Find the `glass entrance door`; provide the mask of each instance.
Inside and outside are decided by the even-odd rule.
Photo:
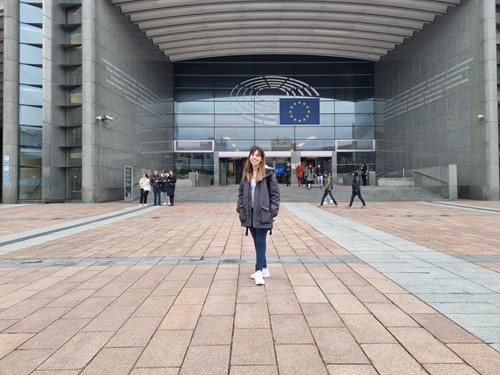
[[[242,177],[244,163],[245,159],[237,158],[223,158],[219,160],[219,177],[220,185],[230,185],[239,184]]]

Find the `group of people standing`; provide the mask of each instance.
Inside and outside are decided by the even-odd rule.
[[[139,206],[147,206],[148,193],[153,190],[154,204],[155,206],[165,205],[174,206],[175,187],[177,181],[177,177],[173,171],[164,171],[160,174],[158,170],[154,170],[150,177],[146,172],[139,181],[140,193],[140,201]]]

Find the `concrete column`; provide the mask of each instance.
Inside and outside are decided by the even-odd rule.
[[[13,204],[18,202],[18,176],[19,160],[18,156],[19,148],[18,132],[19,116],[19,9],[19,3],[16,1],[6,1],[4,11],[4,35],[3,94],[3,147],[2,170],[2,195],[3,203]]]

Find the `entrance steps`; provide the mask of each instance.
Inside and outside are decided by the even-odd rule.
[[[411,186],[392,186],[362,186],[361,190],[363,198],[368,202],[399,201],[439,201],[445,199],[440,196],[427,191],[419,187]],[[175,198],[176,202],[232,202],[236,203],[238,192],[238,185],[199,187],[194,188],[185,184],[177,185]],[[316,184],[309,190],[305,187],[298,187],[296,184],[288,187],[280,183],[281,202],[304,202],[319,203],[321,199],[323,192]],[[333,195],[338,202],[344,204],[349,201],[351,194],[351,186],[339,186],[335,185],[333,191]]]

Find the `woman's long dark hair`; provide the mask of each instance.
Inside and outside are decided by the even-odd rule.
[[[262,181],[265,176],[265,168],[266,164],[265,159],[265,154],[262,148],[258,146],[253,146],[250,150],[249,154],[244,166],[243,173],[243,182],[251,180],[253,176],[253,168],[250,162],[250,156],[256,152],[261,156],[261,162],[258,167],[256,181]]]

